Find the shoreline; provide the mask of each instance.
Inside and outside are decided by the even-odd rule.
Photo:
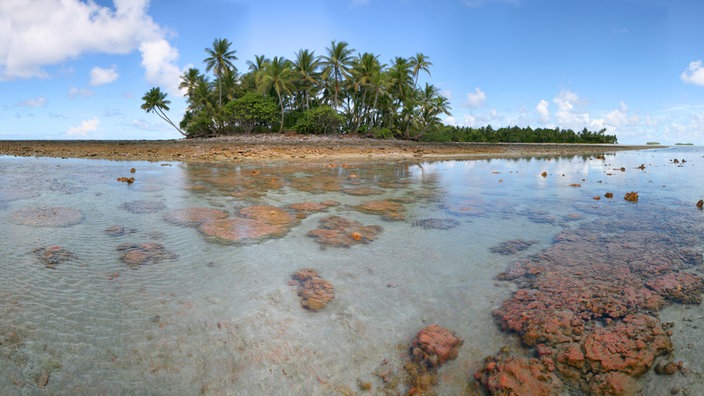
[[[333,160],[362,161],[401,160],[422,158],[433,159],[513,158],[518,157],[591,155],[617,151],[660,148],[665,146],[553,143],[432,143],[399,140],[377,140],[369,138],[309,135],[261,134],[199,139],[151,140],[0,140],[0,155],[27,157],[84,158],[88,159],[202,162],[215,162],[234,163],[278,160],[283,161],[329,161]]]

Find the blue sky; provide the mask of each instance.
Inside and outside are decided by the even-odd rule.
[[[190,66],[204,70],[205,49],[217,38],[230,39],[239,59],[235,64],[242,73],[256,54],[292,58],[298,49],[310,49],[321,55],[332,40],[345,41],[357,52],[373,52],[386,64],[397,56],[410,57],[420,51],[431,59],[431,75],[420,77],[440,88],[451,101],[452,113],[444,122],[464,126],[518,126],[602,129],[617,136],[622,144],[658,141],[666,145],[681,142],[704,144],[704,42],[704,2],[693,0],[316,0],[306,1],[236,0],[1,0],[0,5],[0,139],[179,139],[179,134],[154,115],[140,110],[142,95],[154,85],[169,93],[171,104],[170,118],[179,121],[186,105],[178,91],[179,75]]]

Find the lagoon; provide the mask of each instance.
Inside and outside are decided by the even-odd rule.
[[[541,354],[558,362],[553,370],[563,394],[598,393],[595,387],[614,383],[594,378],[614,371],[636,382],[628,389],[650,394],[666,394],[676,389],[702,395],[704,367],[701,290],[704,214],[695,204],[704,197],[704,148],[676,147],[584,156],[438,161],[214,164],[0,157],[0,223],[3,237],[0,242],[0,388],[3,394],[219,394],[258,395],[397,394],[410,388],[407,369],[409,343],[422,328],[437,322],[463,340],[457,357],[437,368],[437,394],[463,394],[479,370],[488,375],[486,358],[504,352],[521,359],[537,358],[536,343],[553,348]],[[569,334],[569,340],[509,329],[510,300],[523,289],[568,298],[565,289],[577,289],[586,284],[581,299],[591,310],[589,315],[577,308],[581,334]],[[634,347],[638,360],[604,371],[606,364],[592,349],[629,315],[648,315],[663,334],[638,328],[645,340],[671,340],[671,348]],[[302,268],[313,268],[334,287],[335,297],[318,312],[303,308],[292,274]],[[591,371],[559,366],[560,350],[566,343],[577,345]],[[683,362],[674,375],[656,375],[651,367],[662,361]],[[354,224],[336,234],[324,226],[332,215]],[[622,295],[617,309],[605,290],[635,290]],[[548,317],[575,307],[568,305],[538,313]],[[527,277],[526,263],[548,264]],[[624,200],[627,192],[638,192],[638,202]],[[547,274],[559,274],[548,283],[539,283]],[[681,283],[673,291],[662,279]],[[134,183],[116,181],[121,177],[134,177]],[[546,327],[536,319],[525,326]]]

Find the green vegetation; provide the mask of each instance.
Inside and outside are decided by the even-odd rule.
[[[692,143],[677,143],[674,145],[679,146],[691,146],[694,144]]]
[[[646,145],[660,145],[660,142],[656,142],[652,141],[650,142],[646,142]]]
[[[494,130],[491,126],[479,128],[459,127],[444,125],[440,118],[443,114],[450,115],[450,104],[437,87],[429,83],[419,84],[420,73],[430,74],[431,61],[421,52],[410,58],[394,57],[389,65],[381,63],[377,54],[356,52],[344,41],[333,41],[322,56],[303,48],[295,53],[294,61],[277,56],[270,59],[263,55],[256,55],[254,60],[247,62],[248,72],[240,74],[233,62],[238,59],[228,39],[214,39],[211,49],[206,47],[205,72],[212,72],[213,81],[194,67],[182,74],[180,86],[189,104],[178,127],[166,115],[169,102],[157,86],[144,94],[142,109],[155,113],[187,137],[206,137],[244,133],[292,130],[307,134],[327,134],[346,133],[380,139],[398,138],[425,141],[616,143],[616,136],[605,134],[605,129],[597,132],[542,128],[538,129],[513,127]]]

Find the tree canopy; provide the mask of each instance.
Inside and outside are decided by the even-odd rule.
[[[442,115],[450,115],[451,107],[449,101],[437,86],[421,80],[421,75],[430,77],[432,63],[427,55],[419,52],[410,57],[394,56],[388,64],[382,62],[378,54],[356,51],[347,42],[332,40],[321,56],[308,49],[299,49],[291,60],[278,56],[257,55],[247,62],[248,71],[240,75],[233,62],[237,59],[230,40],[218,38],[205,50],[207,57],[203,59],[206,75],[196,68],[185,70],[179,87],[184,93],[188,105],[179,128],[165,116],[170,102],[157,87],[145,94],[143,109],[155,113],[188,137],[203,137],[241,133],[293,130],[303,133],[346,133],[378,138],[398,138],[429,141],[576,142],[615,143],[617,138],[602,131],[596,132],[541,128],[537,129],[513,127],[494,130],[490,127],[476,128],[449,126],[442,123]],[[273,118],[272,109],[276,109],[277,121]]]

